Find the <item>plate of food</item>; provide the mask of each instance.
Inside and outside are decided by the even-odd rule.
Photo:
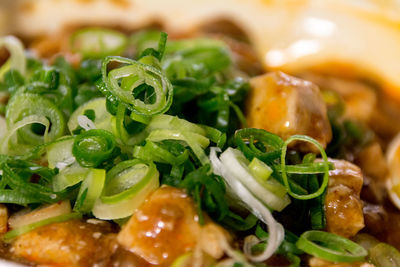
[[[172,266],[176,267],[237,266],[400,266],[400,15],[400,5],[394,1],[294,1],[228,0],[214,1],[58,0],[21,1],[0,3],[0,189],[0,266]]]

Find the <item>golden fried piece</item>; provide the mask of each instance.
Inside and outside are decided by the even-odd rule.
[[[363,176],[361,170],[355,165],[343,160],[335,160],[329,159],[334,165],[335,169],[329,172],[329,184],[325,200],[325,209],[327,224],[327,231],[346,237],[351,237],[364,227],[363,206],[360,198],[360,194],[363,183]]]
[[[281,72],[274,72],[252,78],[250,82],[252,89],[248,97],[246,104],[246,114],[249,127],[264,129],[280,136],[285,139],[295,134],[304,134],[313,137],[325,147],[332,137],[331,129],[327,115],[327,109],[317,86],[310,82],[299,79],[285,74]],[[310,150],[315,151],[315,147],[307,144],[301,144],[299,148],[306,151]]]
[[[112,235],[107,235],[110,231],[110,225],[105,222],[97,224],[82,222],[78,220],[72,220],[70,221],[52,224],[41,227],[20,236],[12,243],[12,247],[10,251],[17,257],[23,258],[30,262],[36,263],[41,265],[62,266],[93,266],[93,264],[103,261],[110,257],[116,244],[112,239]]]
[[[2,204],[0,204],[0,234],[2,234],[6,232],[8,228],[7,226],[8,220],[8,211],[6,206]]]
[[[179,189],[165,186],[155,191],[131,218],[118,235],[118,242],[126,249],[143,258],[151,264],[159,264],[168,266],[174,259],[186,252],[191,251],[198,247],[203,251],[216,258],[222,257],[224,253],[220,245],[219,240],[220,234],[226,235],[220,227],[211,222],[207,222],[205,226],[200,226],[197,213],[193,202],[189,196],[183,191]],[[208,237],[208,242],[205,242],[204,237]]]

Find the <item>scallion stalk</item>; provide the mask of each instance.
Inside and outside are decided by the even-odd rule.
[[[350,262],[363,261],[368,253],[363,247],[357,244],[350,240],[335,234],[316,230],[310,230],[312,231],[307,231],[302,234],[296,244],[298,248],[311,255],[333,262]]]

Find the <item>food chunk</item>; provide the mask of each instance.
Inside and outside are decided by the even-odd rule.
[[[7,228],[8,218],[8,211],[6,206],[2,204],[0,204],[0,234],[7,232],[8,226]]]
[[[252,88],[246,103],[246,111],[249,127],[260,128],[276,134],[285,139],[295,134],[304,134],[312,137],[318,141],[325,147],[332,137],[331,127],[327,115],[327,109],[317,86],[310,82],[293,77],[280,72],[274,72],[253,78],[250,83]],[[299,148],[306,151],[310,150],[315,151],[315,147],[308,144],[302,144]]]
[[[325,208],[327,224],[327,231],[346,237],[351,237],[364,227],[363,206],[360,198],[360,194],[363,183],[363,176],[361,170],[355,165],[343,160],[330,160],[334,165],[335,169],[329,172],[329,183],[325,201]]]
[[[11,252],[16,256],[41,265],[68,266],[91,266],[95,263],[100,262],[112,255],[112,243],[107,235],[110,231],[110,225],[105,222],[99,224],[95,224],[84,222],[77,220],[69,221],[47,225],[33,230],[16,238],[12,245]]]
[[[9,218],[8,223],[11,229],[17,228],[37,222],[45,219],[62,215],[67,214],[71,212],[71,207],[69,201],[62,201],[52,204],[44,205],[34,210],[27,208],[15,213]]]
[[[369,86],[364,82],[358,80],[341,78],[316,74],[314,73],[304,73],[301,78],[311,81],[319,86],[323,90],[330,90],[336,92],[342,99],[345,105],[344,117],[350,119],[354,119],[358,121],[368,122],[376,109],[377,101],[377,95],[373,88]]]
[[[186,252],[191,251],[199,244],[199,246],[205,245],[208,247],[202,250],[217,258],[223,256],[223,250],[219,246],[217,234],[213,234],[213,231],[222,232],[221,228],[211,222],[206,223],[202,228],[198,222],[198,216],[193,202],[189,196],[183,191],[179,189],[165,186],[155,191],[137,211],[131,218],[118,235],[118,242],[126,249],[143,258],[151,264],[161,264],[168,265],[176,258]],[[206,236],[210,237],[208,245],[203,243],[202,236]]]

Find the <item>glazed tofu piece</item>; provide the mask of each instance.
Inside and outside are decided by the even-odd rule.
[[[115,237],[113,242],[112,234],[108,234],[111,228],[109,224],[105,222],[97,224],[89,223],[76,220],[73,220],[64,222],[47,225],[33,230],[16,238],[13,242],[10,252],[18,258],[22,258],[30,262],[42,265],[59,266],[92,266],[96,263],[101,262],[110,257],[116,244]]]
[[[249,127],[256,128],[261,128],[278,135],[285,139],[295,134],[303,134],[313,137],[325,147],[332,137],[331,127],[327,115],[327,109],[318,87],[310,82],[293,77],[280,72],[274,72],[252,78],[250,82],[252,89],[248,97],[246,104],[246,116]],[[304,151],[317,151],[313,145],[302,144],[297,147]]]
[[[8,226],[7,227],[8,221],[8,211],[6,206],[2,204],[0,204],[0,234],[7,232]]]
[[[325,230],[346,237],[351,237],[364,227],[363,205],[360,199],[360,194],[363,183],[363,176],[361,170],[355,165],[349,162],[342,160],[333,160],[328,160],[334,164],[335,169],[329,172],[329,183],[325,201],[325,209],[327,225]]]
[[[219,239],[221,235],[225,238],[225,232],[218,226],[210,221],[206,222],[205,226],[201,226],[198,221],[198,216],[192,199],[183,191],[179,189],[165,186],[160,188],[152,194],[140,208],[136,212],[118,235],[118,242],[123,247],[141,257],[151,264],[159,264],[168,266],[179,256],[185,253],[193,250],[197,247],[215,258],[220,258],[225,253],[220,246]],[[204,237],[208,237],[208,243],[204,241]]]

